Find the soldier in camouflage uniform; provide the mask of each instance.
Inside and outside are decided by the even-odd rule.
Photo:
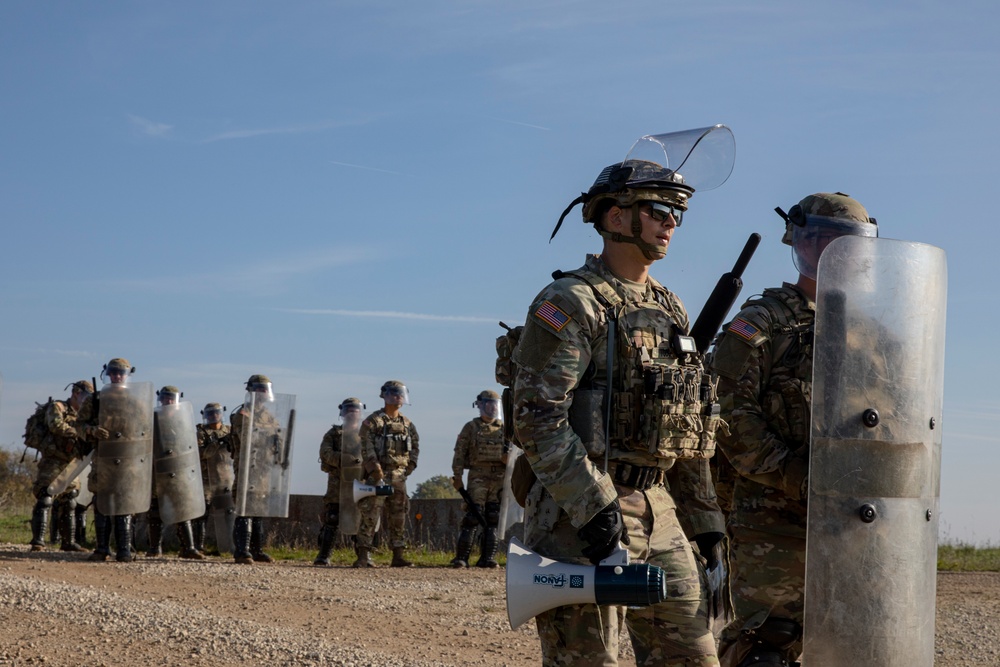
[[[71,396],[66,401],[49,401],[45,411],[45,422],[48,431],[41,447],[41,459],[38,464],[38,473],[33,488],[36,503],[31,517],[32,537],[30,544],[32,552],[45,550],[44,534],[48,523],[50,509],[55,505],[59,519],[59,531],[61,539],[61,551],[87,551],[76,540],[76,501],[80,488],[80,482],[75,480],[55,499],[49,494],[48,487],[67,467],[81,457],[79,441],[76,426],[77,413],[85,401],[94,391],[92,384],[84,379],[72,384]],[[97,427],[91,426],[89,431],[96,431]]]
[[[195,548],[200,552],[205,553],[205,539],[208,515],[212,510],[213,494],[223,487],[232,490],[235,477],[233,467],[233,460],[229,435],[232,427],[223,423],[222,417],[224,410],[220,403],[207,403],[202,411],[203,423],[196,426],[198,447],[200,453],[202,477],[206,503],[206,514],[193,522]]]
[[[468,567],[476,529],[481,527],[476,513],[486,520],[487,527],[483,528],[477,567],[498,568],[495,558],[498,547],[497,527],[499,522],[507,451],[504,435],[503,425],[498,418],[500,413],[500,395],[493,391],[485,390],[478,394],[472,406],[479,410],[480,416],[470,421],[465,425],[457,438],[452,465],[453,471],[453,484],[457,491],[463,488],[463,474],[465,469],[469,469],[468,492],[476,507],[467,507],[457,544],[455,557],[451,562],[452,566],[459,568]]]
[[[514,393],[515,430],[535,477],[525,501],[525,543],[543,556],[568,562],[598,564],[621,543],[627,546],[632,560],[663,567],[668,593],[663,603],[635,610],[589,604],[560,606],[536,616],[544,665],[617,665],[620,624],[627,624],[639,665],[718,666],[715,641],[710,628],[708,591],[704,568],[689,543],[694,538],[702,553],[715,557],[725,527],[713,493],[707,459],[712,455],[718,419],[714,385],[690,339],[688,314],[679,298],[648,275],[651,264],[663,258],[694,191],[679,174],[651,161],[632,159],[606,168],[582,200],[584,221],[593,223],[604,240],[602,255],[591,255],[579,270],[553,273],[555,281],[540,292],[530,307],[523,333],[512,357],[517,366]],[[610,389],[613,409],[609,439],[604,434],[606,392]]]
[[[319,535],[319,552],[314,562],[315,566],[329,566],[334,540],[339,526],[341,487],[341,464],[343,435],[345,431],[357,434],[360,428],[364,405],[360,399],[351,397],[344,400],[338,407],[343,425],[333,425],[323,437],[320,448],[320,457],[321,469],[328,474],[327,492],[324,497],[325,511],[324,522]]]
[[[239,564],[251,564],[255,562],[272,563],[274,558],[263,552],[265,538],[263,517],[238,517],[235,521],[233,540],[234,544],[234,561]],[[253,422],[255,439],[259,437],[262,441],[275,436],[280,432],[280,424],[266,407],[268,402],[273,399],[272,383],[266,375],[254,374],[246,382],[246,391],[258,394],[254,404],[255,412]],[[230,437],[234,462],[234,471],[239,471],[244,421],[249,415],[249,405],[244,403],[231,413],[230,421],[231,425]],[[239,497],[238,480],[233,485],[235,499]]]
[[[96,394],[91,394],[84,402],[79,412],[76,425],[78,437],[86,440],[88,451],[110,437],[111,431],[131,433],[134,429],[130,415],[142,416],[146,411],[132,403],[133,399],[123,395],[111,413],[115,415],[112,422],[98,425],[98,407],[94,399]],[[107,516],[98,510],[95,501],[94,512],[94,522],[96,547],[89,560],[101,562],[109,559],[111,537],[113,532],[116,544],[116,561],[129,562],[134,559],[132,547],[132,515],[128,514],[112,516]],[[126,385],[129,377],[135,370],[126,358],[113,358],[103,367],[102,377],[106,376],[111,385]],[[102,469],[100,457],[95,456],[87,484],[95,494],[104,492],[102,481],[114,472]]]
[[[405,527],[409,506],[405,480],[416,470],[419,453],[419,436],[412,422],[400,412],[401,406],[409,403],[407,388],[400,380],[389,380],[381,387],[380,396],[384,401],[384,407],[368,416],[362,423],[360,431],[363,464],[369,484],[390,484],[393,488],[392,495],[367,497],[358,502],[359,526],[356,546],[357,558],[353,567],[373,567],[369,556],[380,511],[385,508],[385,526],[393,553],[391,567],[408,567],[413,565],[403,557],[405,546]]]
[[[877,227],[861,204],[843,193],[818,193],[805,197],[785,215],[786,229],[782,242],[791,245],[799,278],[795,284],[786,283],[744,303],[737,317],[724,327],[713,352],[712,369],[718,375],[722,417],[730,426],[729,434],[719,434],[719,444],[733,470],[732,511],[726,524],[731,537],[732,585],[736,618],[723,633],[719,647],[723,665],[791,665],[801,653],[809,456],[816,270],[821,251],[836,237],[846,235],[876,236]]]
[[[148,547],[146,557],[153,558],[163,556],[162,544],[163,524],[159,509],[159,502],[154,485],[151,503],[147,516]],[[206,556],[196,546],[192,521],[188,520],[176,524],[177,536],[181,546],[179,558],[203,560]],[[174,385],[166,385],[157,392],[157,399],[161,405],[176,405],[184,394]],[[154,439],[159,439],[160,425],[161,423],[154,413]]]

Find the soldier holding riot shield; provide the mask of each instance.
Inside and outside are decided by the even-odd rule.
[[[782,242],[792,246],[793,259],[800,276],[795,284],[786,283],[746,302],[735,319],[725,326],[713,352],[713,370],[718,374],[721,416],[729,425],[729,432],[718,435],[726,463],[734,468],[732,510],[726,523],[731,540],[732,584],[735,619],[724,631],[719,642],[723,666],[733,667],[748,665],[784,665],[796,662],[802,650],[803,594],[805,571],[807,503],[813,387],[813,356],[817,302],[817,268],[821,255],[832,240],[842,236],[877,237],[877,224],[858,201],[842,193],[818,193],[805,197],[786,214],[777,208],[787,227]]]
[[[246,383],[246,397],[244,403],[232,413],[230,438],[232,442],[236,476],[234,496],[237,517],[235,521],[233,555],[236,563],[273,562],[272,557],[262,551],[265,541],[263,517],[287,518],[291,459],[295,418],[295,395],[273,393],[271,380],[263,374],[253,374]]]
[[[78,435],[94,445],[94,455],[88,485],[95,497],[95,518],[96,548],[89,560],[106,561],[110,555],[110,538],[113,530],[117,548],[116,559],[120,562],[132,562],[132,514],[145,512],[149,509],[152,490],[153,410],[153,389],[151,383],[132,383],[127,380],[135,370],[125,358],[114,358],[105,365],[101,375],[109,380],[99,393],[86,398],[76,422]]]
[[[147,557],[158,557],[162,555],[162,533],[164,525],[175,524],[181,546],[180,557],[187,559],[205,559],[204,554],[196,548],[191,518],[196,519],[204,514],[204,495],[200,471],[199,452],[191,402],[180,402],[183,394],[176,386],[168,385],[157,391],[158,404],[154,413],[154,491],[147,519],[149,542]]]
[[[44,534],[48,523],[50,508],[57,511],[62,551],[87,551],[76,541],[77,501],[81,486],[79,479],[67,480],[55,495],[50,487],[59,478],[70,471],[83,458],[76,427],[78,412],[87,398],[93,393],[93,386],[89,381],[82,380],[72,383],[71,397],[64,401],[50,401],[45,407],[44,415],[46,435],[40,446],[41,458],[38,464],[38,473],[32,490],[37,500],[31,517],[32,538],[30,544],[32,551],[45,550]],[[95,432],[97,427],[90,427],[89,432]]]
[[[232,536],[235,518],[235,506],[233,496],[234,476],[232,449],[230,438],[231,427],[223,422],[224,407],[218,403],[207,403],[201,413],[204,422],[197,425],[197,437],[200,454],[206,511],[203,516],[193,521],[195,548],[204,553],[208,516],[214,516],[216,547],[218,551],[232,551]]]
[[[361,479],[361,462],[359,433],[364,405],[360,399],[351,397],[344,400],[338,407],[342,425],[333,425],[324,436],[320,448],[321,469],[328,474],[327,492],[324,497],[325,513],[319,535],[319,552],[314,562],[315,566],[329,566],[334,540],[339,526],[344,528],[344,535],[355,535],[357,531],[357,513],[353,495],[353,481]]]
[[[499,567],[495,559],[499,542],[497,531],[499,521],[507,454],[503,425],[500,421],[500,395],[493,391],[485,390],[478,394],[473,404],[480,414],[464,426],[456,441],[452,465],[453,471],[452,485],[459,491],[465,489],[462,478],[465,469],[469,469],[468,484],[468,494],[473,504],[466,507],[456,548],[456,556],[451,562],[452,566],[458,568],[468,567],[476,529],[481,528],[480,556],[476,566],[486,568]],[[480,526],[480,518],[485,519],[485,525]]]

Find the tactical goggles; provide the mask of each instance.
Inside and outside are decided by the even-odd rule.
[[[640,205],[649,205],[651,208],[649,215],[658,223],[664,223],[670,215],[674,218],[676,226],[680,226],[682,222],[684,211],[682,208],[659,201],[642,201]]]

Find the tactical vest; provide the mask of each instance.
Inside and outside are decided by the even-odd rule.
[[[501,463],[504,450],[504,437],[503,428],[495,422],[489,424],[476,419],[470,454],[470,463],[474,465],[497,464]]]
[[[698,352],[681,350],[687,332],[678,324],[683,318],[664,287],[654,286],[654,301],[624,300],[607,280],[593,272],[583,269],[558,275],[575,278],[588,284],[605,311],[607,323],[615,328],[612,365],[602,379],[593,360],[575,392],[569,412],[570,425],[583,441],[591,458],[604,456],[607,385],[611,385],[610,443],[614,449],[642,452],[661,460],[709,458],[714,454],[720,409],[717,399],[717,381],[704,371]],[[607,366],[607,351],[594,347],[593,356],[601,355],[602,365]]]
[[[380,462],[384,462],[388,459],[395,465],[405,465],[412,447],[412,440],[409,429],[409,422],[405,419],[399,420],[387,421],[382,425],[381,432],[377,437],[378,442],[376,447],[376,451]]]

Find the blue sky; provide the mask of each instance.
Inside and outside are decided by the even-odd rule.
[[[733,176],[718,190],[696,194],[668,255],[652,272],[697,314],[720,273],[729,269],[751,231],[764,239],[745,276],[744,297],[796,276],[773,207],[787,208],[812,191],[839,190],[857,197],[880,222],[882,236],[936,244],[949,255],[949,293],[942,482],[942,538],[983,543],[1000,541],[1000,515],[993,510],[1000,452],[996,323],[994,190],[1000,144],[997,122],[1000,51],[994,35],[1000,12],[993,2],[670,2],[590,2],[366,2],[75,3],[10,1],[0,4],[0,218],[3,229],[0,444],[15,449],[33,402],[64,395],[67,382],[96,375],[111,356],[126,356],[137,368],[136,381],[178,385],[197,408],[212,400],[236,407],[250,373],[268,373],[278,392],[297,394],[300,419],[294,454],[292,492],[323,493],[325,477],[316,463],[319,442],[341,399],[356,394],[374,410],[382,381],[399,377],[411,388],[410,415],[421,434],[422,456],[412,483],[449,472],[454,441],[480,389],[493,388],[496,322],[522,323],[528,304],[554,269],[574,269],[601,241],[575,210],[551,245],[547,238],[564,207],[642,135],[726,123],[736,136]]]

